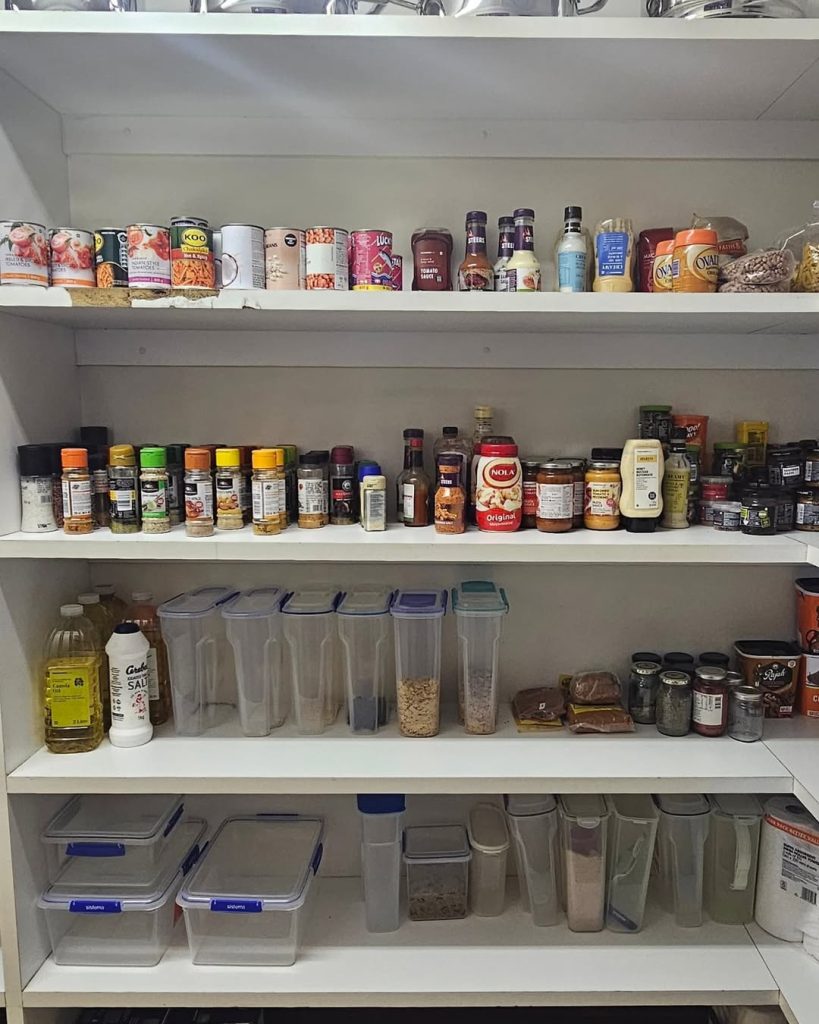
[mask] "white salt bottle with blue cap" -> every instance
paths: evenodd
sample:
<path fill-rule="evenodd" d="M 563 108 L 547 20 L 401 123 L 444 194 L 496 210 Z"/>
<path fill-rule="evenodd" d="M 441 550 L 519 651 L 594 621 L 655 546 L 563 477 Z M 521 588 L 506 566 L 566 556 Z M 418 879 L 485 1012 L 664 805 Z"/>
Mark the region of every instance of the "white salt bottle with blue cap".
<path fill-rule="evenodd" d="M 109 663 L 109 675 L 111 702 L 111 726 L 109 732 L 109 739 L 112 745 L 120 747 L 133 747 L 145 744 L 152 738 L 153 730 L 149 714 L 149 670 L 148 659 L 150 643 L 135 623 L 125 622 L 115 627 L 106 647 Z"/>

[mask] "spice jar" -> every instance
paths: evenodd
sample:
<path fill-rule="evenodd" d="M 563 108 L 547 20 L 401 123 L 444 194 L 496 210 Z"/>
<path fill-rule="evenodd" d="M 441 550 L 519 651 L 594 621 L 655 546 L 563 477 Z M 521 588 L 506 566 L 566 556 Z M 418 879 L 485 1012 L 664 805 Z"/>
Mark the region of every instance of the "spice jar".
<path fill-rule="evenodd" d="M 54 513 L 53 490 L 53 457 L 50 445 L 32 445 L 18 446 L 22 514 L 21 519 L 21 532 L 28 533 L 55 532 L 58 528 Z"/>
<path fill-rule="evenodd" d="M 527 457 L 521 459 L 522 473 L 522 515 L 521 528 L 528 529 L 536 527 L 536 522 L 538 502 L 537 493 L 537 479 L 540 463 L 547 460 L 543 458 Z"/>
<path fill-rule="evenodd" d="M 244 524 L 242 501 L 244 485 L 239 448 L 235 447 L 218 448 L 215 453 L 216 471 L 215 475 L 216 495 L 216 528 L 220 530 L 237 530 L 242 528 Z"/>
<path fill-rule="evenodd" d="M 107 469 L 108 453 L 107 447 L 101 447 L 89 453 L 89 466 L 92 478 L 92 501 L 94 524 L 94 529 L 110 527 L 110 520 L 108 490 L 108 473 Z"/>
<path fill-rule="evenodd" d="M 690 729 L 692 705 L 692 691 L 691 680 L 686 673 L 673 670 L 661 671 L 656 703 L 656 725 L 659 732 L 669 736 L 679 736 L 686 735 Z"/>
<path fill-rule="evenodd" d="M 171 527 L 168 509 L 168 476 L 166 468 L 166 453 L 164 447 L 147 446 L 140 449 L 140 497 L 142 528 L 142 533 L 160 534 L 169 532 Z"/>
<path fill-rule="evenodd" d="M 618 461 L 592 461 L 585 472 L 584 485 L 585 492 L 583 524 L 587 529 L 600 530 L 616 530 L 620 525 L 619 500 L 622 486 Z"/>
<path fill-rule="evenodd" d="M 251 482 L 252 502 L 252 530 L 255 535 L 265 536 L 276 535 L 280 532 L 283 524 L 281 502 L 282 491 L 281 484 L 284 478 L 284 452 L 279 449 L 257 449 L 252 452 L 252 478 Z"/>
<path fill-rule="evenodd" d="M 326 471 L 327 464 L 322 452 L 312 451 L 302 454 L 299 458 L 298 475 L 298 527 L 308 529 L 321 528 L 329 524 L 328 479 Z"/>
<path fill-rule="evenodd" d="M 115 534 L 132 534 L 140 531 L 140 514 L 138 500 L 136 457 L 134 447 L 128 444 L 112 446 L 109 451 L 108 482 L 108 493 L 110 524 L 111 532 Z"/>
<path fill-rule="evenodd" d="M 65 534 L 88 534 L 94 530 L 92 503 L 92 481 L 88 464 L 88 453 L 86 448 L 64 448 L 61 453 L 62 473 L 62 492 L 64 521 L 63 526 Z"/>
<path fill-rule="evenodd" d="M 537 529 L 543 532 L 560 533 L 569 531 L 573 528 L 574 490 L 574 472 L 571 466 L 559 461 L 551 461 L 540 464 L 537 478 L 538 496 L 538 508 L 536 520 Z"/>
<path fill-rule="evenodd" d="M 211 452 L 205 448 L 187 448 L 184 455 L 185 471 L 184 483 L 185 503 L 185 518 L 186 536 L 191 537 L 211 537 L 214 531 L 214 518 L 213 479 L 211 473 Z"/>
<path fill-rule="evenodd" d="M 329 488 L 330 509 L 329 514 L 331 525 L 352 525 L 358 521 L 354 448 L 349 445 L 339 445 L 331 450 L 329 471 L 330 475 Z"/>
<path fill-rule="evenodd" d="M 661 664 L 654 662 L 639 661 L 632 664 L 629 685 L 628 704 L 629 712 L 636 723 L 641 724 L 654 724 L 656 719 L 656 704 L 661 672 Z"/>
<path fill-rule="evenodd" d="M 743 534 L 759 536 L 773 535 L 776 531 L 777 500 L 775 495 L 769 488 L 748 488 L 742 492 L 740 515 L 740 527 Z"/>
<path fill-rule="evenodd" d="M 413 255 L 414 271 L 412 290 L 429 291 L 452 291 L 451 260 L 453 241 L 451 233 L 445 228 L 421 228 L 412 233 L 411 246 Z"/>
<path fill-rule="evenodd" d="M 171 527 L 179 525 L 184 521 L 184 452 L 188 446 L 180 443 L 174 443 L 166 446 L 166 463 L 169 481 L 168 494 L 168 508 Z"/>
<path fill-rule="evenodd" d="M 796 491 L 795 524 L 795 529 L 802 531 L 813 532 L 819 531 L 819 488 L 811 487 Z"/>
<path fill-rule="evenodd" d="M 763 694 L 761 690 L 755 687 L 747 686 L 736 686 L 731 689 L 729 700 L 730 705 L 729 710 L 728 735 L 741 742 L 752 742 L 762 739 L 764 728 L 764 713 Z"/>
<path fill-rule="evenodd" d="M 771 485 L 795 488 L 801 487 L 805 480 L 804 457 L 802 449 L 797 445 L 768 445 L 766 463 L 768 471 L 768 481 Z"/>
<path fill-rule="evenodd" d="M 704 736 L 713 737 L 722 736 L 726 731 L 728 720 L 728 689 L 725 670 L 717 667 L 707 666 L 700 666 L 695 671 L 693 686 L 692 722 L 694 731 Z"/>
<path fill-rule="evenodd" d="M 437 467 L 439 481 L 434 500 L 434 524 L 436 533 L 459 534 L 466 532 L 466 495 L 461 482 L 462 470 L 462 462 L 457 456 L 449 458 L 442 456 Z"/>

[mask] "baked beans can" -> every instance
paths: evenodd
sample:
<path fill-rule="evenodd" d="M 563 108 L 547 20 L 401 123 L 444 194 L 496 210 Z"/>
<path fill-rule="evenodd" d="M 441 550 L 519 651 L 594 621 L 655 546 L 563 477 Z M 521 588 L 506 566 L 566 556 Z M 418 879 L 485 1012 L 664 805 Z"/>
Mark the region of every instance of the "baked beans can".
<path fill-rule="evenodd" d="M 379 229 L 357 229 L 350 233 L 350 285 L 352 290 L 370 290 L 381 291 L 392 290 L 391 276 L 392 270 L 392 253 L 393 237 L 391 232 Z"/>
<path fill-rule="evenodd" d="M 36 223 L 17 221 L 0 221 L 0 285 L 26 285 L 49 286 L 49 247 L 45 226 Z"/>
<path fill-rule="evenodd" d="M 95 262 L 95 239 L 91 232 L 72 228 L 58 227 L 50 231 L 50 269 L 52 285 L 77 288 L 94 287 L 96 283 Z"/>
<path fill-rule="evenodd" d="M 282 227 L 274 227 L 266 230 L 264 234 L 265 260 L 265 277 L 267 290 L 296 290 L 305 288 L 306 261 L 305 246 L 305 232 L 301 229 Z"/>
<path fill-rule="evenodd" d="M 170 236 L 169 229 L 163 226 L 144 224 L 135 224 L 127 227 L 128 278 L 129 288 L 168 289 L 171 285 L 171 269 Z"/>
<path fill-rule="evenodd" d="M 228 289 L 265 289 L 265 230 L 259 226 L 244 224 L 228 224 L 221 227 L 221 287 Z"/>
<path fill-rule="evenodd" d="M 101 288 L 111 288 L 128 287 L 128 247 L 126 231 L 120 228 L 107 227 L 97 229 L 94 235 L 96 278 L 96 287 Z"/>
<path fill-rule="evenodd" d="M 204 227 L 201 223 L 192 224 L 188 219 L 181 219 L 181 223 L 172 222 L 170 229 L 171 275 L 173 288 L 215 290 L 216 282 L 212 230 L 205 221 Z"/>
<path fill-rule="evenodd" d="M 392 290 L 403 291 L 403 257 L 398 254 L 392 254 L 391 285 Z"/>
<path fill-rule="evenodd" d="M 349 274 L 348 251 L 349 234 L 346 230 L 325 226 L 318 226 L 306 230 L 305 235 L 306 265 L 306 289 L 311 290 L 349 290 Z"/>

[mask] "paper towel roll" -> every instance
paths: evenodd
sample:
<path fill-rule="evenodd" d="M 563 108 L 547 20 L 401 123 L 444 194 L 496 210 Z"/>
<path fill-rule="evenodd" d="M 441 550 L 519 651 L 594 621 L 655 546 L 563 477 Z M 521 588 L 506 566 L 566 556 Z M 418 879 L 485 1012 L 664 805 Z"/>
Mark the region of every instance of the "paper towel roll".
<path fill-rule="evenodd" d="M 816 916 L 819 899 L 819 823 L 793 796 L 774 797 L 766 802 L 761 837 L 755 912 L 755 920 L 767 932 L 785 941 L 802 942 L 802 922 Z"/>

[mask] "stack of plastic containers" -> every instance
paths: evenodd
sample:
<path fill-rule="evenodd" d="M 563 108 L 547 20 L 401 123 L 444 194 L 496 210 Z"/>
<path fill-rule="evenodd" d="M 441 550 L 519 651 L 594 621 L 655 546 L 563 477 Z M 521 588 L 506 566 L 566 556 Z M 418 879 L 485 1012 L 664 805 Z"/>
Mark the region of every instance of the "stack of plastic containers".
<path fill-rule="evenodd" d="M 605 797 L 594 794 L 564 795 L 559 798 L 562 855 L 563 860 L 567 917 L 570 930 L 580 932 L 602 931 L 604 920 L 608 810 Z"/>
<path fill-rule="evenodd" d="M 398 592 L 391 609 L 395 625 L 396 686 L 399 729 L 404 736 L 427 737 L 437 735 L 440 725 L 442 625 L 448 596 L 446 590 L 403 590 Z"/>
<path fill-rule="evenodd" d="M 657 810 L 650 795 L 621 795 L 609 796 L 608 873 L 606 909 L 606 923 L 609 930 L 621 932 L 636 932 L 642 928 L 647 893 L 657 831 Z"/>
<path fill-rule="evenodd" d="M 402 795 L 358 795 L 357 804 L 361 819 L 361 862 L 367 930 L 371 932 L 390 932 L 398 929 L 400 922 L 400 890 L 402 859 L 402 829 L 406 798 Z"/>
<path fill-rule="evenodd" d="M 550 795 L 510 795 L 504 798 L 519 880 L 521 900 L 525 909 L 532 914 L 533 925 L 550 926 L 557 924 L 561 916 L 559 896 L 559 874 L 558 812 L 556 799 Z"/>
<path fill-rule="evenodd" d="M 37 904 L 44 911 L 55 962 L 62 965 L 95 966 L 153 966 L 159 962 L 170 942 L 175 920 L 175 899 L 184 877 L 197 860 L 206 822 L 194 818 L 182 819 L 182 797 L 137 795 L 128 797 L 94 795 L 76 797 L 54 818 L 43 833 L 51 884 Z"/>
<path fill-rule="evenodd" d="M 675 915 L 676 923 L 682 927 L 699 927 L 702 922 L 704 860 L 704 848 L 709 829 L 710 805 L 707 797 L 696 794 L 660 795 L 655 798 L 660 812 L 658 839 L 659 883 L 659 896 L 664 909 Z"/>
<path fill-rule="evenodd" d="M 467 581 L 452 589 L 452 607 L 456 617 L 458 644 L 458 695 L 460 716 L 467 733 L 480 734 L 493 734 L 496 729 L 499 694 L 499 648 L 502 622 L 509 606 L 504 590 L 487 581 Z"/>
<path fill-rule="evenodd" d="M 757 798 L 750 794 L 716 795 L 711 797 L 710 827 L 705 849 L 704 884 L 704 903 L 709 916 L 716 921 L 728 924 L 744 924 L 753 921 L 759 848 L 763 810 Z"/>
<path fill-rule="evenodd" d="M 391 692 L 391 675 L 393 668 L 392 626 L 389 612 L 395 594 L 390 588 L 374 586 L 366 587 L 362 586 L 345 593 L 337 607 L 338 626 L 341 645 L 341 661 L 349 727 L 352 733 L 374 733 L 389 720 L 389 706 L 387 694 Z"/>
<path fill-rule="evenodd" d="M 221 612 L 226 624 L 227 637 L 233 650 L 238 693 L 238 704 L 241 727 L 246 736 L 265 736 L 286 721 L 289 705 L 289 696 L 282 682 L 282 644 L 280 606 L 285 593 L 282 589 L 272 586 L 249 590 L 237 595 L 221 606 Z"/>
<path fill-rule="evenodd" d="M 229 655 L 221 609 L 238 592 L 232 587 L 204 587 L 183 594 L 161 605 L 158 611 L 168 652 L 175 730 L 178 735 L 195 736 L 231 717 L 236 705 L 236 686 L 233 660 Z"/>
<path fill-rule="evenodd" d="M 479 916 L 498 916 L 503 912 L 505 903 L 507 855 L 510 843 L 506 822 L 502 810 L 494 804 L 481 803 L 471 809 L 467 829 L 472 855 L 469 872 L 470 905 L 473 913 Z"/>
<path fill-rule="evenodd" d="M 323 820 L 291 815 L 229 818 L 220 826 L 196 870 L 176 898 L 183 911 L 193 963 L 245 966 L 290 966 L 296 960 L 316 891 L 315 878 L 322 858 Z"/>
<path fill-rule="evenodd" d="M 286 643 L 286 660 L 292 692 L 292 702 L 296 725 L 299 732 L 305 735 L 315 735 L 323 733 L 326 727 L 335 721 L 341 701 L 337 665 L 336 607 L 343 595 L 331 588 L 297 590 L 289 595 L 282 605 L 284 639 Z"/>

